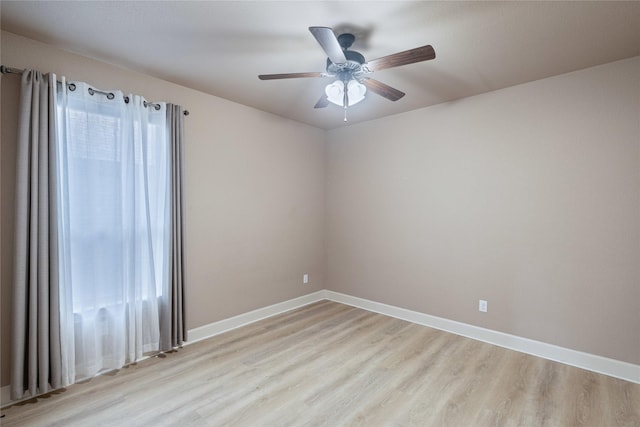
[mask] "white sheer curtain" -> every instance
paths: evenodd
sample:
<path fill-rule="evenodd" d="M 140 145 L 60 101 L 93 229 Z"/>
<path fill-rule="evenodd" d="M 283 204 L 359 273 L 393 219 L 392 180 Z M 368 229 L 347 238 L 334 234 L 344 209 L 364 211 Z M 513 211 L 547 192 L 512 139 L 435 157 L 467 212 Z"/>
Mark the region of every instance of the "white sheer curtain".
<path fill-rule="evenodd" d="M 57 110 L 59 229 L 62 355 L 68 384 L 92 376 L 102 371 L 121 367 L 140 358 L 144 353 L 159 350 L 159 300 L 169 293 L 170 219 L 170 149 L 166 121 L 166 105 L 162 102 L 159 109 L 144 106 L 144 99 L 131 94 L 126 104 L 120 91 L 112 91 L 113 99 L 98 92 L 90 95 L 90 86 L 76 82 L 74 91 L 63 81 L 57 100 Z"/>

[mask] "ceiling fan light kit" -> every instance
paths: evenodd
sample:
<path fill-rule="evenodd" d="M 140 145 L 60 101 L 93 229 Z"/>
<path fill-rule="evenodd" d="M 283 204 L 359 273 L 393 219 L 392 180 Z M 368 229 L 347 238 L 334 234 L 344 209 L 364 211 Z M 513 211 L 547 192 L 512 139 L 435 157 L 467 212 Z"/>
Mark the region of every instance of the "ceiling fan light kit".
<path fill-rule="evenodd" d="M 346 114 L 347 108 L 361 102 L 369 91 L 392 101 L 396 101 L 404 96 L 404 93 L 381 82 L 367 77 L 367 75 L 379 70 L 435 59 L 435 52 L 432 46 L 428 45 L 404 51 L 366 62 L 364 56 L 358 52 L 349 49 L 355 40 L 355 35 L 347 33 L 336 36 L 330 27 L 309 27 L 309 30 L 316 39 L 327 55 L 326 73 L 313 72 L 258 75 L 259 79 L 264 80 L 311 77 L 330 77 L 336 79 L 325 87 L 325 92 L 313 108 L 325 108 L 329 102 L 342 107 L 345 111 L 344 121 L 347 121 Z"/>
<path fill-rule="evenodd" d="M 343 107 L 346 105 L 349 107 L 361 102 L 364 98 L 366 93 L 366 86 L 360 83 L 357 80 L 354 79 L 346 81 L 337 80 L 326 86 L 325 91 L 328 101 L 336 105 Z"/>

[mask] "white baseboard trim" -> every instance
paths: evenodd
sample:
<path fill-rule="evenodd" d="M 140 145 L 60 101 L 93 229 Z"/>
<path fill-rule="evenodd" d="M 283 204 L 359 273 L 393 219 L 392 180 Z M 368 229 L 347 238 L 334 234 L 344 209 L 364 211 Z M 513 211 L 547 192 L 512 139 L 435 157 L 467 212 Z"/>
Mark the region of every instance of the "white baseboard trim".
<path fill-rule="evenodd" d="M 187 345 L 194 343 L 249 324 L 323 300 L 330 300 L 429 327 L 441 330 L 502 347 L 621 379 L 640 384 L 640 365 L 633 364 L 600 356 L 569 349 L 496 331 L 373 301 L 328 290 L 322 290 L 313 293 L 258 309 L 192 329 L 187 332 Z M 17 403 L 10 399 L 10 385 L 0 387 L 0 401 L 2 406 Z"/>
<path fill-rule="evenodd" d="M 324 290 L 316 292 L 258 309 L 192 329 L 187 331 L 187 345 L 255 322 L 270 317 L 326 299 Z"/>
<path fill-rule="evenodd" d="M 640 365 L 634 364 L 574 350 L 496 331 L 418 312 L 402 308 L 326 290 L 325 295 L 326 299 L 360 308 L 448 332 L 524 353 L 573 366 L 609 376 L 640 384 Z"/>
<path fill-rule="evenodd" d="M 188 345 L 201 340 L 232 330 L 269 317 L 273 316 L 320 301 L 325 300 L 325 291 L 321 290 L 313 293 L 258 309 L 196 328 L 187 331 L 187 340 L 183 345 Z M 32 397 L 28 396 L 20 400 L 12 401 L 10 395 L 10 385 L 0 387 L 0 406 L 3 407 L 17 403 L 23 400 L 27 400 Z"/>

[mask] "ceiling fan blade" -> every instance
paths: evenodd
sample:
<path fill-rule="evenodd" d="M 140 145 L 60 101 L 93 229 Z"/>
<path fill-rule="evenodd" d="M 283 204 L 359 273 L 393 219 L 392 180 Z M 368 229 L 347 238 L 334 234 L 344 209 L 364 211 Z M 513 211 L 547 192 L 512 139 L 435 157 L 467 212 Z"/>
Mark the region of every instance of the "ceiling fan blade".
<path fill-rule="evenodd" d="M 403 97 L 406 94 L 398 90 L 379 81 L 373 79 L 367 78 L 368 79 L 363 79 L 361 83 L 367 87 L 371 91 L 379 95 L 392 101 L 396 101 Z"/>
<path fill-rule="evenodd" d="M 435 51 L 431 45 L 424 46 L 404 51 L 369 61 L 365 66 L 370 71 L 376 71 L 399 66 L 420 62 L 433 59 L 436 57 Z"/>
<path fill-rule="evenodd" d="M 328 27 L 309 27 L 309 30 L 321 46 L 329 58 L 334 64 L 342 64 L 348 62 L 341 47 L 332 29 Z"/>
<path fill-rule="evenodd" d="M 273 74 L 260 75 L 257 77 L 261 80 L 287 79 L 290 78 L 300 78 L 319 77 L 323 77 L 325 73 L 315 72 L 305 72 L 303 73 L 295 73 Z"/>
<path fill-rule="evenodd" d="M 323 94 L 314 106 L 315 109 L 321 108 L 325 108 L 328 106 L 329 102 L 329 101 L 326 95 L 324 94 Z"/>

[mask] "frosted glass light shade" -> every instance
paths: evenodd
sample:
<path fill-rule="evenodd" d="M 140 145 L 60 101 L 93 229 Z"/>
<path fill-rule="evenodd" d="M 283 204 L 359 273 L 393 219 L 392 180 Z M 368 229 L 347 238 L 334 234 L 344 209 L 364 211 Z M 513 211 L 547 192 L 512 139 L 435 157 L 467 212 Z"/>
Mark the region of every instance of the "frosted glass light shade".
<path fill-rule="evenodd" d="M 339 106 L 344 106 L 344 82 L 337 80 L 326 86 L 325 91 L 327 98 L 330 102 Z M 347 84 L 348 106 L 354 105 L 360 102 L 364 99 L 366 92 L 366 87 L 357 81 L 355 80 L 350 80 Z"/>
<path fill-rule="evenodd" d="M 325 91 L 328 100 L 332 103 L 343 107 L 343 102 L 344 86 L 343 82 L 337 80 L 332 83 L 326 86 Z"/>

